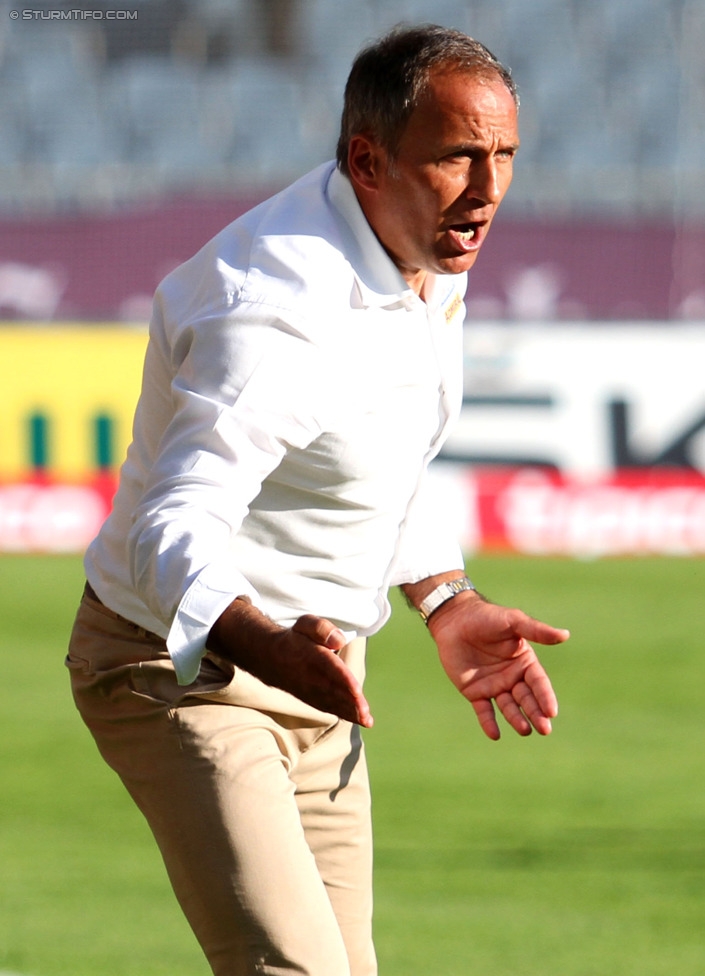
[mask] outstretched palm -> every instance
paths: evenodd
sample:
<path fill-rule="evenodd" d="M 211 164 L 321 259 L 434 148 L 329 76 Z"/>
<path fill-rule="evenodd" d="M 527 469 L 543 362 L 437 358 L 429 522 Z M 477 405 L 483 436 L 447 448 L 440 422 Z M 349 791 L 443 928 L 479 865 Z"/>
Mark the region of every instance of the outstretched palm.
<path fill-rule="evenodd" d="M 457 597 L 430 617 L 429 629 L 437 645 L 441 663 L 451 681 L 472 704 L 484 732 L 492 739 L 499 739 L 500 733 L 495 714 L 494 702 L 510 725 L 521 735 L 529 735 L 533 728 L 543 735 L 551 733 L 551 718 L 557 714 L 557 701 L 550 681 L 529 641 L 545 644 L 556 644 L 568 639 L 568 631 L 552 627 L 534 619 L 519 610 L 506 608 L 486 601 L 474 593 L 466 598 Z"/>

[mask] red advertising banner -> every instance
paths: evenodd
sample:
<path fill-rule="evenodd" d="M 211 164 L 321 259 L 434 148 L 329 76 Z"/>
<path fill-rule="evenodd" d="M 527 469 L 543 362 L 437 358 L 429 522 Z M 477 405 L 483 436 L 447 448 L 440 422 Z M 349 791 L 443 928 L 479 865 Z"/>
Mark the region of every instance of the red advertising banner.
<path fill-rule="evenodd" d="M 619 470 L 607 476 L 587 480 L 572 478 L 553 471 L 523 468 L 519 469 L 466 469 L 460 477 L 464 480 L 470 514 L 466 521 L 477 550 L 506 550 L 538 555 L 555 554 L 583 557 L 631 554 L 705 555 L 705 476 L 696 471 L 673 469 Z"/>
<path fill-rule="evenodd" d="M 116 485 L 116 476 L 111 474 L 98 475 L 88 484 L 53 483 L 40 479 L 0 485 L 0 552 L 38 552 L 57 553 L 82 552 L 95 535 L 109 512 Z"/>
<path fill-rule="evenodd" d="M 462 465 L 445 465 L 438 487 L 452 507 L 467 552 L 514 552 L 531 555 L 562 555 L 582 558 L 634 554 L 705 556 L 705 475 L 690 470 L 620 470 L 609 476 L 589 480 L 573 478 L 543 469 L 476 469 Z M 38 480 L 0 486 L 0 550 L 6 552 L 80 552 L 88 545 L 108 513 L 116 483 L 115 475 L 106 473 L 85 484 L 54 483 Z"/>

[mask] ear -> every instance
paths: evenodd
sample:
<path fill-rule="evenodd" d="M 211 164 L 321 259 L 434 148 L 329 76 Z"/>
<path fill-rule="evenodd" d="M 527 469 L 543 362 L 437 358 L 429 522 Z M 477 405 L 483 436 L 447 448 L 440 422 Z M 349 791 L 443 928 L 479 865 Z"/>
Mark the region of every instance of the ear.
<path fill-rule="evenodd" d="M 386 153 L 372 138 L 364 134 L 356 134 L 350 139 L 348 153 L 348 165 L 351 180 L 361 189 L 374 192 L 378 189 L 380 172 L 387 167 Z"/>

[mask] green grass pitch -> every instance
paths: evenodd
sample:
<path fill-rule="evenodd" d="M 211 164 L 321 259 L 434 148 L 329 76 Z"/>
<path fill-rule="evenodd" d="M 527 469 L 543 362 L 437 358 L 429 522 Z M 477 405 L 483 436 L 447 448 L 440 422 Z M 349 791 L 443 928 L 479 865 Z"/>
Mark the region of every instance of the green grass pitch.
<path fill-rule="evenodd" d="M 474 976 L 702 976 L 705 967 L 705 814 L 703 604 L 705 560 L 648 558 L 593 561 L 484 557 L 471 561 L 469 572 L 485 594 L 573 631 L 570 643 L 543 651 L 562 706 L 551 737 L 520 739 L 506 728 L 500 743 L 483 739 L 471 709 L 444 678 L 422 624 L 398 599 L 388 628 L 371 642 L 367 691 L 377 723 L 366 736 L 373 785 L 376 834 L 376 930 L 381 976 Z M 0 973 L 48 976 L 206 976 L 208 969 L 176 905 L 147 829 L 113 774 L 103 766 L 71 703 L 63 661 L 66 639 L 83 580 L 79 558 L 0 557 Z"/>

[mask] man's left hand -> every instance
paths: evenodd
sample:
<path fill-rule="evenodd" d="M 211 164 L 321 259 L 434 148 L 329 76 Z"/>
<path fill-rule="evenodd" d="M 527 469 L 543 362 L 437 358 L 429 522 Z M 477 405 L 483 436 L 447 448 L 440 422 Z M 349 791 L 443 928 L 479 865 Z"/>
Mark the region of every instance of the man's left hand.
<path fill-rule="evenodd" d="M 517 609 L 511 609 L 488 602 L 477 593 L 468 591 L 449 600 L 433 613 L 428 622 L 429 630 L 437 646 L 442 665 L 451 681 L 472 704 L 482 728 L 489 739 L 500 739 L 500 730 L 495 716 L 494 702 L 512 728 L 522 736 L 529 735 L 533 729 L 545 736 L 552 731 L 551 720 L 558 714 L 557 700 L 550 681 L 529 641 L 550 645 L 564 642 L 570 636 L 569 631 L 551 626 L 534 619 Z"/>

